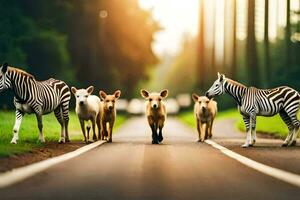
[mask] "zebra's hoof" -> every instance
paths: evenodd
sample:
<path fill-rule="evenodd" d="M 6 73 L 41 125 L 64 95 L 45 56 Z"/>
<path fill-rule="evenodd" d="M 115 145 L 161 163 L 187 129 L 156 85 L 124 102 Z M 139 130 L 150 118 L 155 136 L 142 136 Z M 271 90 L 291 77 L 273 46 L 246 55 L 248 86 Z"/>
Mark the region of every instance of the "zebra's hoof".
<path fill-rule="evenodd" d="M 248 148 L 250 145 L 247 143 L 244 144 L 240 147 L 244 148 Z"/>
<path fill-rule="evenodd" d="M 43 138 L 39 138 L 39 140 L 41 143 L 45 143 L 45 139 Z"/>
<path fill-rule="evenodd" d="M 290 144 L 289 146 L 296 146 L 296 140 L 293 140 Z"/>
<path fill-rule="evenodd" d="M 283 147 L 287 147 L 289 145 L 286 143 L 284 143 L 280 146 Z"/>
<path fill-rule="evenodd" d="M 17 141 L 12 140 L 10 143 L 13 144 L 17 144 Z"/>

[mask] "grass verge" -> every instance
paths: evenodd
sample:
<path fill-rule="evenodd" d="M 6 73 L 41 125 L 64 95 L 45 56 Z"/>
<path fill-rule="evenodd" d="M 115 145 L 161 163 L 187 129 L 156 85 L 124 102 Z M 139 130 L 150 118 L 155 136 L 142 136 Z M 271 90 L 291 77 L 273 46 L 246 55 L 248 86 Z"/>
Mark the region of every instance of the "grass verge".
<path fill-rule="evenodd" d="M 22 123 L 19 133 L 19 139 L 17 145 L 10 144 L 12 137 L 12 131 L 15 119 L 15 113 L 11 111 L 1 111 L 0 114 L 0 157 L 5 157 L 10 155 L 22 153 L 26 152 L 30 152 L 33 148 L 37 147 L 41 147 L 44 145 L 38 141 L 38 129 L 35 115 L 24 115 Z M 45 138 L 47 142 L 59 141 L 60 131 L 60 126 L 53 113 L 43 116 L 43 129 Z M 70 112 L 70 120 L 69 124 L 70 140 L 82 140 L 83 137 L 81 132 L 80 125 L 79 121 L 75 112 Z M 119 114 L 115 124 L 115 128 L 118 128 L 127 118 L 127 116 Z"/>

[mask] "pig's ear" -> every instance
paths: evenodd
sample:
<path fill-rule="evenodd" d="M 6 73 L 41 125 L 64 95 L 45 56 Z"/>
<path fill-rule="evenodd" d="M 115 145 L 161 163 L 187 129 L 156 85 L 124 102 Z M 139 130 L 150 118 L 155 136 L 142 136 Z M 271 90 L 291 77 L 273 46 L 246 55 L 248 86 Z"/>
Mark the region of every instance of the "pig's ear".
<path fill-rule="evenodd" d="M 210 101 L 213 101 L 214 99 L 215 98 L 211 98 Z"/>
<path fill-rule="evenodd" d="M 78 90 L 74 87 L 71 87 L 71 92 L 75 95 L 77 91 Z"/>
<path fill-rule="evenodd" d="M 148 98 L 149 96 L 149 92 L 147 90 L 143 89 L 140 91 L 142 97 L 144 98 Z"/>
<path fill-rule="evenodd" d="M 168 95 L 168 90 L 166 89 L 162 91 L 161 90 L 160 95 L 161 97 L 166 98 Z"/>
<path fill-rule="evenodd" d="M 99 96 L 103 99 L 105 99 L 107 95 L 104 91 L 100 90 L 99 92 Z"/>
<path fill-rule="evenodd" d="M 192 97 L 195 103 L 196 101 L 197 103 L 199 96 L 196 94 L 194 93 L 193 92 Z"/>
<path fill-rule="evenodd" d="M 121 93 L 121 92 L 122 91 L 119 90 L 115 91 L 114 96 L 118 99 L 120 97 Z"/>
<path fill-rule="evenodd" d="M 94 87 L 92 86 L 90 86 L 86 89 L 89 94 L 92 94 L 93 90 L 94 92 Z"/>

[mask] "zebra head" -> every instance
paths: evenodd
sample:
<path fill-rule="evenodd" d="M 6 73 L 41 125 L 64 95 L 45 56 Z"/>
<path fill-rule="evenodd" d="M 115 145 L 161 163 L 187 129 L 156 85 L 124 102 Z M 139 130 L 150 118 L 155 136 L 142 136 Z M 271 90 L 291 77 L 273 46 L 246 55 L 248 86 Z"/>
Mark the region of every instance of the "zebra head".
<path fill-rule="evenodd" d="M 8 63 L 5 62 L 0 68 L 0 92 L 11 87 L 11 83 L 7 73 L 8 69 Z"/>
<path fill-rule="evenodd" d="M 225 75 L 223 74 L 218 73 L 218 79 L 217 79 L 206 93 L 206 95 L 208 98 L 212 98 L 212 97 L 220 95 L 224 93 L 224 83 Z"/>

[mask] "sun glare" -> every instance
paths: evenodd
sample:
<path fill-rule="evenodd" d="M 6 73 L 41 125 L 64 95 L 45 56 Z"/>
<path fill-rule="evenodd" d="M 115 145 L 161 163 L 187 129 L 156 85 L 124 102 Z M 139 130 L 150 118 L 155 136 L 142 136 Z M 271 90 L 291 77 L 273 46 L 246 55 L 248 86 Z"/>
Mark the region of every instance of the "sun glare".
<path fill-rule="evenodd" d="M 160 24 L 164 29 L 155 35 L 155 41 L 153 45 L 153 49 L 158 55 L 169 54 L 176 54 L 180 49 L 182 42 L 182 38 L 187 34 L 192 36 L 196 36 L 198 29 L 198 24 L 199 0 L 190 0 L 186 1 L 176 0 L 139 0 L 140 6 L 145 9 L 152 10 L 153 16 Z"/>

